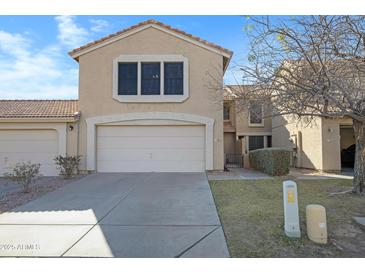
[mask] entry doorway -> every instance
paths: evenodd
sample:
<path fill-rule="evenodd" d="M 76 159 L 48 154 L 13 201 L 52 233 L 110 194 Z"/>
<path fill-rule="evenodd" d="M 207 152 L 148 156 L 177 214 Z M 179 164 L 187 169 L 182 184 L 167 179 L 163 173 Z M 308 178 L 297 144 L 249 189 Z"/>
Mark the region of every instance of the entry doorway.
<path fill-rule="evenodd" d="M 344 169 L 353 168 L 354 166 L 355 154 L 355 140 L 353 127 L 349 125 L 341 125 L 340 128 L 340 140 L 341 162 L 341 168 Z"/>

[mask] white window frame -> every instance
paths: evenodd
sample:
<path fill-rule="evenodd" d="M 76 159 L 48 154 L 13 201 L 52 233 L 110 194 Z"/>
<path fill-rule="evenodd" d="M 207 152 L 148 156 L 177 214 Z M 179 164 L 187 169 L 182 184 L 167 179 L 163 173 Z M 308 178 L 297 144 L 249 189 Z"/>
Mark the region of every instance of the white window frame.
<path fill-rule="evenodd" d="M 189 93 L 189 74 L 188 76 L 189 68 L 188 59 L 181 55 L 121 55 L 113 60 L 113 98 L 120 102 L 145 102 L 149 103 L 168 102 L 182 102 L 189 98 Z M 141 62 L 160 62 L 160 95 L 141 95 Z M 183 62 L 183 95 L 164 95 L 164 62 Z M 137 95 L 118 95 L 118 64 L 123 62 L 132 62 L 137 63 Z"/>
<path fill-rule="evenodd" d="M 261 119 L 261 123 L 251 123 L 251 119 L 250 118 L 251 114 L 251 110 L 249 107 L 248 112 L 248 121 L 249 127 L 264 127 L 264 117 L 263 119 L 264 113 L 264 104 L 261 104 L 261 111 L 262 115 Z"/>

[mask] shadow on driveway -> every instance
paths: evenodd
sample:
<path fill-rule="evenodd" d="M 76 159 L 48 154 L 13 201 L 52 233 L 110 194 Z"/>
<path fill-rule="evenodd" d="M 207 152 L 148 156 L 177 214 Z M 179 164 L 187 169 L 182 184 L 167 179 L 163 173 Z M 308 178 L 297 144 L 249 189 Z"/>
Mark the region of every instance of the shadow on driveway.
<path fill-rule="evenodd" d="M 98 173 L 83 178 L 11 211 L 0 215 L 0 256 L 22 256 L 51 257 L 56 256 L 91 257 L 229 257 L 223 231 L 216 210 L 207 179 L 204 173 L 114 173 L 102 174 Z"/>

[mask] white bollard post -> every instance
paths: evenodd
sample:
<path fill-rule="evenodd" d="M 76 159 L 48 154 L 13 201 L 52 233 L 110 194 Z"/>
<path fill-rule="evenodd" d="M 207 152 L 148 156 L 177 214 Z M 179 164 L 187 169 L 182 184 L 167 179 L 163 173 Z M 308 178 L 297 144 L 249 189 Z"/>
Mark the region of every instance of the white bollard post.
<path fill-rule="evenodd" d="M 299 238 L 301 236 L 299 222 L 298 202 L 297 193 L 297 186 L 295 182 L 289 180 L 283 182 L 283 191 L 284 213 L 284 226 L 285 234 L 289 237 L 295 237 Z"/>

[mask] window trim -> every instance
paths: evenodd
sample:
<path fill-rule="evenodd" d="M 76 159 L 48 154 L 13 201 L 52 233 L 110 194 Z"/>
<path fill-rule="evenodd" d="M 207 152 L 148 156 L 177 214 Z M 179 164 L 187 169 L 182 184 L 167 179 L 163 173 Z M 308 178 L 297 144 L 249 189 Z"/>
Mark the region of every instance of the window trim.
<path fill-rule="evenodd" d="M 248 123 L 249 127 L 264 127 L 264 117 L 263 119 L 264 113 L 264 104 L 261 103 L 261 113 L 262 111 L 261 123 L 251 123 L 251 114 L 250 107 L 248 110 Z"/>
<path fill-rule="evenodd" d="M 188 59 L 181 55 L 121 55 L 113 60 L 113 99 L 114 99 L 120 102 L 146 102 L 150 103 L 169 102 L 182 102 L 189 98 L 189 74 L 188 76 L 189 68 Z M 137 62 L 137 95 L 118 95 L 118 62 Z M 141 95 L 141 62 L 160 62 L 160 95 Z M 183 95 L 178 95 L 164 94 L 164 62 L 183 62 Z"/>
<path fill-rule="evenodd" d="M 268 135 L 249 135 L 247 140 L 248 146 L 248 150 L 249 152 L 254 150 L 255 149 L 251 150 L 250 149 L 250 141 L 251 137 L 262 137 L 263 144 L 263 148 L 266 148 L 267 146 L 267 141 L 266 136 Z"/>
<path fill-rule="evenodd" d="M 236 134 L 238 135 L 236 136 L 248 138 L 245 141 L 245 154 L 246 154 L 250 153 L 249 146 L 249 142 L 250 136 L 263 136 L 264 138 L 264 148 L 266 148 L 268 147 L 268 143 L 267 138 L 268 136 L 271 136 L 272 139 L 272 133 L 268 132 L 251 132 L 249 133 Z"/>

